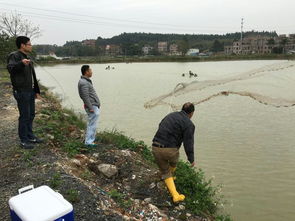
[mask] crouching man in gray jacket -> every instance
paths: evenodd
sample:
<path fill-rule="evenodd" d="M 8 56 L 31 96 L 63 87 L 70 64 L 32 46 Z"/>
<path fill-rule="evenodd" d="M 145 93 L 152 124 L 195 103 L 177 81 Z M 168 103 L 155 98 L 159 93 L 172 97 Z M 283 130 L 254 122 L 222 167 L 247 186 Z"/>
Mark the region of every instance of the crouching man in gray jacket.
<path fill-rule="evenodd" d="M 94 143 L 95 139 L 97 123 L 99 117 L 100 111 L 100 101 L 96 93 L 92 84 L 92 82 L 90 79 L 92 76 L 92 70 L 89 65 L 83 65 L 81 68 L 82 75 L 81 78 L 78 83 L 78 88 L 80 97 L 83 101 L 85 110 L 88 116 L 88 120 L 86 133 L 85 138 L 85 145 L 89 147 L 95 147 L 98 145 Z"/>

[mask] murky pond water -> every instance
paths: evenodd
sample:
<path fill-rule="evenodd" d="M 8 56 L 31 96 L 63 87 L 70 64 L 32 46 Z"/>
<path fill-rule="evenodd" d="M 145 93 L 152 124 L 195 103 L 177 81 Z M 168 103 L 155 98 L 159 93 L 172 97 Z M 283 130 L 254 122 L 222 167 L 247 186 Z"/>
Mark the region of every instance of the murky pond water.
<path fill-rule="evenodd" d="M 295 99 L 295 73 L 294 62 L 289 61 L 230 61 L 226 62 L 182 63 L 155 63 L 109 64 L 115 69 L 105 70 L 106 64 L 92 64 L 93 74 L 92 80 L 102 103 L 99 130 L 115 128 L 138 140 L 142 140 L 150 144 L 159 122 L 168 113 L 173 110 L 170 105 L 178 107 L 187 101 L 198 102 L 222 91 L 233 92 L 226 96 L 218 96 L 196 105 L 196 113 L 192 119 L 196 127 L 195 141 L 197 166 L 203 169 L 208 177 L 214 177 L 214 184 L 223 184 L 223 193 L 229 202 L 225 209 L 232 215 L 235 220 L 244 221 L 262 221 L 295 220 L 295 194 L 295 107 L 273 107 L 278 106 L 290 105 Z M 44 85 L 50 87 L 65 98 L 64 104 L 80 112 L 84 113 L 82 102 L 79 97 L 77 89 L 77 83 L 80 77 L 80 65 L 58 65 L 51 67 L 36 67 L 38 77 Z M 178 83 L 187 83 L 184 88 L 179 91 L 173 91 Z M 190 71 L 198 74 L 198 77 L 181 76 Z M 143 104 L 152 104 L 153 108 L 146 109 Z M 238 96 L 245 94 L 250 96 Z M 257 101 L 269 104 L 262 104 Z"/>

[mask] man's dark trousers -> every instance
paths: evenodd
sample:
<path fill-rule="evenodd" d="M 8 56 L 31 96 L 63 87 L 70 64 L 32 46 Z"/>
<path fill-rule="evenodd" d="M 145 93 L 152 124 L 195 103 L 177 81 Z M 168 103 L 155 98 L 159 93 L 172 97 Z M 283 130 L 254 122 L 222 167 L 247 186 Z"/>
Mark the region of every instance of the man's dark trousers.
<path fill-rule="evenodd" d="M 19 122 L 18 131 L 21 142 L 28 142 L 30 138 L 31 139 L 34 139 L 35 137 L 32 130 L 33 122 L 35 115 L 35 93 L 32 88 L 32 90 L 30 91 L 18 91 L 14 90 L 14 96 L 17 102 L 17 104 L 20 116 L 19 117 Z"/>

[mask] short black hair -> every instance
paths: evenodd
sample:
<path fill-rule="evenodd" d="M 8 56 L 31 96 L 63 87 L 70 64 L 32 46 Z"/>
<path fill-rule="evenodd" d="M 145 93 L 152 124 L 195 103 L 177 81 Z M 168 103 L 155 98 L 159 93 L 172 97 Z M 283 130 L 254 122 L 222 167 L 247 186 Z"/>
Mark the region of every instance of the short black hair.
<path fill-rule="evenodd" d="M 188 102 L 184 104 L 182 108 L 182 111 L 187 112 L 185 113 L 189 114 L 195 111 L 195 108 L 193 103 L 189 102 Z"/>
<path fill-rule="evenodd" d="M 86 72 L 87 71 L 89 70 L 90 66 L 88 65 L 83 65 L 81 68 L 81 72 L 83 76 Z"/>
<path fill-rule="evenodd" d="M 25 36 L 18 36 L 16 39 L 16 45 L 19 50 L 21 46 L 21 44 L 25 44 L 30 41 L 30 38 L 29 38 Z"/>

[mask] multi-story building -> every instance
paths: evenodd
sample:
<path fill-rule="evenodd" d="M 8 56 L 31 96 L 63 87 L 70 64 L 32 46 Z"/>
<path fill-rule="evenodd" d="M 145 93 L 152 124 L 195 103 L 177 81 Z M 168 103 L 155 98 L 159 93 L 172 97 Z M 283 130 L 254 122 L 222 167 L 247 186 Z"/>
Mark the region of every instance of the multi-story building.
<path fill-rule="evenodd" d="M 105 48 L 105 55 L 113 56 L 122 54 L 122 50 L 120 46 L 116 45 L 106 45 Z"/>
<path fill-rule="evenodd" d="M 233 54 L 233 45 L 228 45 L 224 46 L 224 53 L 228 55 Z"/>
<path fill-rule="evenodd" d="M 168 43 L 166 42 L 158 42 L 158 52 L 162 53 L 166 53 L 168 49 Z"/>
<path fill-rule="evenodd" d="M 96 40 L 92 39 L 87 40 L 89 39 L 85 40 L 83 40 L 82 43 L 82 45 L 86 46 L 95 47 L 96 43 Z"/>
<path fill-rule="evenodd" d="M 279 36 L 279 44 L 280 42 L 281 46 L 284 46 L 284 52 L 289 53 L 293 53 L 294 55 L 295 51 L 295 34 L 290 34 L 288 38 L 285 36 Z"/>
<path fill-rule="evenodd" d="M 178 51 L 178 45 L 176 44 L 171 44 L 169 47 L 169 54 L 172 55 L 181 55 L 181 52 Z"/>
<path fill-rule="evenodd" d="M 242 42 L 240 40 L 238 41 L 234 41 L 232 45 L 225 46 L 224 49 L 224 53 L 227 54 L 263 54 L 272 53 L 273 49 L 276 45 L 276 43 L 272 44 L 270 42 L 270 38 L 264 37 L 251 37 L 247 38 L 244 38 Z"/>

